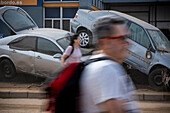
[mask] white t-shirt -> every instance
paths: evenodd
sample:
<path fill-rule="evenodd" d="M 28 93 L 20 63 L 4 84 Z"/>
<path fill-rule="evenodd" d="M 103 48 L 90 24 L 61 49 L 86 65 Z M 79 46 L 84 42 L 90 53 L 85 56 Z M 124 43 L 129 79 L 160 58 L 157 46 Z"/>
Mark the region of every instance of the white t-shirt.
<path fill-rule="evenodd" d="M 104 110 L 100 108 L 99 107 L 97 104 L 101 103 L 113 98 L 119 99 L 123 99 L 127 100 L 127 104 L 126 102 L 125 105 L 123 105 L 127 111 L 134 111 L 134 113 L 136 113 L 134 110 L 138 108 L 136 107 L 132 97 L 132 92 L 134 88 L 130 78 L 127 75 L 121 65 L 113 61 L 109 60 L 104 60 L 96 62 L 90 64 L 86 66 L 82 74 L 83 74 L 80 81 L 80 96 L 81 94 L 80 101 L 80 109 L 82 113 L 95 113 L 104 112 Z M 106 56 L 102 54 L 100 54 L 92 57 L 92 58 L 96 58 Z"/>
<path fill-rule="evenodd" d="M 69 56 L 66 60 L 65 62 L 66 64 L 71 62 L 80 62 L 81 61 L 80 59 L 81 59 L 82 56 L 80 48 L 74 48 L 74 50 L 73 53 L 71 54 L 71 52 L 73 48 L 72 48 L 72 46 L 68 46 L 65 51 L 64 54 Z M 70 54 L 71 54 L 71 55 Z M 70 56 L 69 55 L 70 55 Z"/>

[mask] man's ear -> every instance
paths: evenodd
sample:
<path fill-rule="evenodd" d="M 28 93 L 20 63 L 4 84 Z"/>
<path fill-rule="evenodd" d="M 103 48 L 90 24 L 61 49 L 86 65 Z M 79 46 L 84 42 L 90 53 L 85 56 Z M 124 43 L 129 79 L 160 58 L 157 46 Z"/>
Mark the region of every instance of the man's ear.
<path fill-rule="evenodd" d="M 108 47 L 108 41 L 110 40 L 104 39 L 100 39 L 98 43 L 99 43 L 99 46 L 103 49 L 107 49 Z"/>

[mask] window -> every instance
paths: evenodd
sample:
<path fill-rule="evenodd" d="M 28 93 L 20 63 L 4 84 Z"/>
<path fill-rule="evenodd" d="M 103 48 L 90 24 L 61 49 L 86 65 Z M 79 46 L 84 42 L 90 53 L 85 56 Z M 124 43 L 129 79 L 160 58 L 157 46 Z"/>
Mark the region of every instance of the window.
<path fill-rule="evenodd" d="M 45 25 L 46 28 L 52 28 L 52 20 L 46 20 Z"/>
<path fill-rule="evenodd" d="M 74 8 L 68 7 L 64 7 L 63 10 L 63 18 L 74 18 L 75 15 L 78 9 L 79 8 L 73 7 Z"/>
<path fill-rule="evenodd" d="M 60 20 L 54 20 L 53 23 L 53 28 L 57 28 L 60 29 Z"/>
<path fill-rule="evenodd" d="M 37 49 L 38 52 L 50 55 L 52 55 L 52 56 L 58 53 L 62 53 L 58 47 L 52 42 L 46 39 L 40 38 L 38 38 Z"/>
<path fill-rule="evenodd" d="M 36 26 L 33 22 L 22 10 L 18 9 L 16 10 L 8 10 L 3 13 L 3 17 L 4 19 L 10 26 L 11 27 L 17 32 L 21 30 L 28 29 Z"/>
<path fill-rule="evenodd" d="M 58 40 L 57 41 L 57 42 L 64 50 L 68 47 L 70 42 L 69 37 L 65 37 L 67 38 L 62 38 Z"/>
<path fill-rule="evenodd" d="M 70 20 L 63 20 L 63 30 L 71 31 L 70 30 Z"/>
<path fill-rule="evenodd" d="M 9 47 L 13 49 L 24 50 L 28 50 L 26 51 L 31 50 L 33 50 L 34 52 L 36 45 L 36 37 L 27 36 L 25 37 L 21 37 L 14 40 L 9 43 Z"/>
<path fill-rule="evenodd" d="M 60 16 L 60 8 L 58 7 L 46 7 L 45 10 L 45 18 L 59 18 Z"/>
<path fill-rule="evenodd" d="M 145 29 L 141 29 L 143 28 L 133 23 L 131 23 L 130 28 L 129 27 L 130 33 L 131 33 L 129 38 L 130 38 L 135 41 L 147 48 L 149 48 L 150 42 L 146 33 L 144 30 Z"/>
<path fill-rule="evenodd" d="M 77 7 L 56 7 L 58 8 L 54 7 L 50 7 L 52 8 L 45 8 L 45 27 L 48 28 L 56 28 L 65 30 L 70 31 L 71 31 L 70 23 L 70 19 L 74 18 L 75 15 L 78 9 Z"/>
<path fill-rule="evenodd" d="M 154 43 L 156 46 L 156 47 L 158 50 L 167 51 L 169 52 L 170 50 L 170 43 L 168 39 L 166 37 L 161 31 L 157 30 L 147 30 Z"/>

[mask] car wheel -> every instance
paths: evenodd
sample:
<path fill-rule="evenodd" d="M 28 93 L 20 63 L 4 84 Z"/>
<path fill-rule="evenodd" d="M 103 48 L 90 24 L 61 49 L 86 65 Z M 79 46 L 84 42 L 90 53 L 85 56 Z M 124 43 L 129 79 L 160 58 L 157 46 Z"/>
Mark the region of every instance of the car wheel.
<path fill-rule="evenodd" d="M 1 61 L 0 64 L 0 72 L 2 76 L 9 79 L 10 78 L 14 78 L 16 76 L 16 72 L 15 68 L 13 64 L 10 60 L 6 59 L 5 59 Z"/>
<path fill-rule="evenodd" d="M 149 83 L 150 85 L 154 90 L 161 91 L 165 90 L 164 78 L 163 77 L 164 70 L 162 69 L 157 69 L 153 71 L 149 74 Z"/>
<path fill-rule="evenodd" d="M 91 45 L 92 39 L 92 35 L 90 31 L 86 30 L 83 29 L 83 30 L 78 31 L 78 33 L 80 37 L 81 41 L 80 46 L 83 47 L 89 47 Z"/>

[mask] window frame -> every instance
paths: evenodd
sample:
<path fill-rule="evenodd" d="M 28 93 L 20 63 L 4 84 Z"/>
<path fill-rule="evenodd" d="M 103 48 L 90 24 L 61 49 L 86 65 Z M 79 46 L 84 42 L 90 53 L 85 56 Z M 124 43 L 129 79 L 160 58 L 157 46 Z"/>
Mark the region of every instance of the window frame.
<path fill-rule="evenodd" d="M 69 20 L 69 21 L 75 17 L 71 18 L 63 18 L 63 8 L 66 8 L 64 7 L 60 7 L 60 18 L 45 18 L 45 6 L 43 9 L 44 14 L 42 15 L 44 15 L 43 18 L 44 16 L 43 21 L 43 26 L 45 29 L 45 24 L 46 20 L 51 20 L 52 22 L 52 27 L 50 28 L 54 28 L 54 22 L 55 20 L 59 20 L 60 26 L 60 28 L 58 28 L 64 30 L 63 27 L 64 26 L 63 23 L 64 20 Z M 71 24 L 69 24 L 69 30 L 71 33 L 72 28 L 71 30 Z M 76 6 L 75 8 L 77 8 Z"/>
<path fill-rule="evenodd" d="M 48 39 L 41 37 L 37 37 L 36 49 L 36 53 L 37 52 L 47 55 L 54 56 L 50 54 L 48 54 L 44 52 L 39 51 L 38 47 L 38 43 L 39 39 L 48 40 L 46 41 L 50 42 L 57 47 L 60 52 L 55 53 L 54 55 L 58 53 L 62 54 L 63 53 L 59 46 L 57 45 L 59 44 L 56 44 L 52 41 Z"/>
<path fill-rule="evenodd" d="M 131 21 L 128 26 L 129 32 L 130 30 L 130 28 L 132 24 L 133 24 L 141 28 L 145 33 L 147 37 L 149 42 L 149 46 L 147 47 L 144 45 L 140 43 L 135 40 L 133 40 L 132 37 L 131 39 L 129 35 L 128 38 L 139 44 L 144 47 L 148 49 L 148 47 L 149 49 L 151 44 L 150 37 L 144 28 L 138 24 L 135 23 Z"/>
<path fill-rule="evenodd" d="M 8 45 L 10 49 L 14 49 L 24 51 L 36 51 L 36 47 L 37 43 L 36 45 L 37 39 L 37 37 L 35 36 L 22 36 L 20 37 L 19 37 L 11 41 L 6 45 Z M 11 47 L 11 44 L 16 43 L 18 43 L 22 41 L 24 39 L 28 38 L 26 39 L 31 38 L 35 38 L 35 47 L 31 49 L 22 48 L 18 47 L 14 46 L 16 47 Z M 18 39 L 18 42 L 17 41 Z M 16 41 L 17 42 L 15 42 L 15 41 Z"/>

